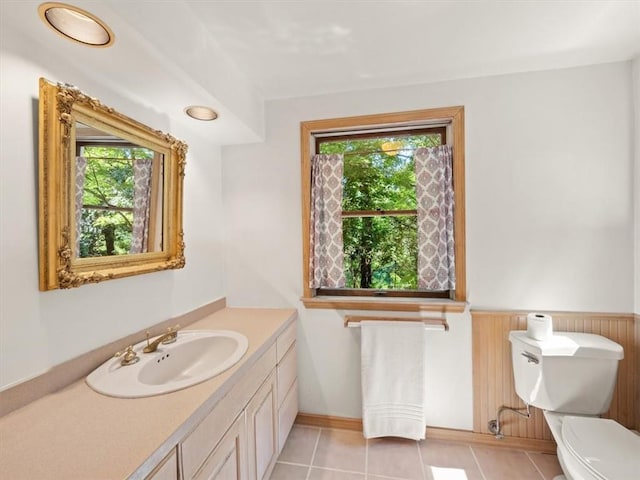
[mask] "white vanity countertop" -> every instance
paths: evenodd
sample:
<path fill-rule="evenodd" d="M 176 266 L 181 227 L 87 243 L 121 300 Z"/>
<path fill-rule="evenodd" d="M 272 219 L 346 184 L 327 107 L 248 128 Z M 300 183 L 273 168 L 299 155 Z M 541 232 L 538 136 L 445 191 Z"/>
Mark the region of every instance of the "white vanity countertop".
<path fill-rule="evenodd" d="M 13 480 L 76 479 L 87 480 L 137 478 L 144 478 L 152 469 L 206 414 L 231 388 L 239 377 L 247 371 L 296 317 L 295 309 L 269 309 L 225 308 L 190 325 L 187 329 L 219 329 L 234 330 L 244 334 L 249 339 L 249 348 L 238 364 L 214 378 L 186 389 L 158 396 L 132 399 L 113 398 L 96 393 L 82 379 L 57 392 L 46 396 L 0 418 L 0 477 Z"/>

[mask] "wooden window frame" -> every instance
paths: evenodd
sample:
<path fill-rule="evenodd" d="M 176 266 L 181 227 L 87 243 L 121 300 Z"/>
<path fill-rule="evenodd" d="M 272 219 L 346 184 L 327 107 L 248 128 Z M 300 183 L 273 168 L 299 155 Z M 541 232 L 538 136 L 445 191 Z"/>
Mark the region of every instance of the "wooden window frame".
<path fill-rule="evenodd" d="M 303 253 L 303 294 L 301 300 L 307 308 L 413 311 L 464 311 L 466 304 L 466 262 L 465 231 L 464 110 L 463 106 L 449 107 L 383 114 L 336 118 L 301 122 L 302 229 Z M 373 295 L 360 298 L 348 294 L 339 296 L 317 295 L 316 289 L 309 288 L 311 185 L 311 158 L 316 150 L 316 138 L 333 133 L 344 132 L 416 127 L 446 127 L 447 144 L 453 145 L 453 176 L 455 205 L 454 232 L 456 267 L 456 290 L 451 292 L 451 298 L 429 298 L 409 297 L 401 298 L 388 294 L 383 297 Z"/>

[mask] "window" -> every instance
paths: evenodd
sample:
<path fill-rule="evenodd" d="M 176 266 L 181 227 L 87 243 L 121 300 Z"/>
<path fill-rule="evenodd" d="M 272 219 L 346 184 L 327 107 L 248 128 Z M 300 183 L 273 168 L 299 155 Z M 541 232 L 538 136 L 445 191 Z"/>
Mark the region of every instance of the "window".
<path fill-rule="evenodd" d="M 140 253 L 158 249 L 157 243 L 161 242 L 161 235 L 156 235 L 157 208 L 160 162 L 153 150 L 124 142 L 102 141 L 76 141 L 76 187 L 77 257 L 81 258 Z"/>
<path fill-rule="evenodd" d="M 417 148 L 438 146 L 446 143 L 446 128 L 435 127 L 372 133 L 359 133 L 328 137 L 318 136 L 316 143 L 316 154 L 342 154 L 344 159 L 342 223 L 343 239 L 343 266 L 346 280 L 345 289 L 318 289 L 316 294 L 341 295 L 348 294 L 386 296 L 449 296 L 449 290 L 436 294 L 418 291 L 416 182 L 414 154 Z"/>
<path fill-rule="evenodd" d="M 303 300 L 307 307 L 356 308 L 379 308 L 380 304 L 391 305 L 395 297 L 406 297 L 398 305 L 407 310 L 419 308 L 410 299 L 422 302 L 423 297 L 465 301 L 464 206 L 464 168 L 463 107 L 450 108 L 306 122 L 301 125 L 302 138 L 304 290 Z M 419 218 L 416 195 L 415 152 L 447 144 L 453 146 L 452 175 L 454 199 L 452 257 L 455 256 L 455 288 L 424 288 L 424 282 L 418 282 L 418 242 Z M 319 159 L 314 154 L 321 154 L 326 161 L 339 161 L 342 187 L 341 210 L 337 215 L 342 238 L 341 266 L 344 276 L 338 288 L 309 280 L 314 268 L 314 242 L 312 196 L 312 163 Z M 355 297 L 370 297 L 359 302 Z"/>

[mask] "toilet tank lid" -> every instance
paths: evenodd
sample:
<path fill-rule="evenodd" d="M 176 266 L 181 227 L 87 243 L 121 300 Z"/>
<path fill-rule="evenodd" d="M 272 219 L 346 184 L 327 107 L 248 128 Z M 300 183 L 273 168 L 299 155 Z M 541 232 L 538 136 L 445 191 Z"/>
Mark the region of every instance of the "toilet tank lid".
<path fill-rule="evenodd" d="M 553 332 L 553 336 L 549 339 L 544 341 L 539 341 L 527 336 L 527 331 L 511 331 L 509 334 L 509 339 L 511 343 L 518 342 L 524 343 L 527 349 L 531 350 L 531 352 L 543 356 L 567 356 L 589 358 L 604 358 L 620 360 L 624 357 L 623 347 L 617 343 L 611 340 L 599 335 L 587 333 L 571 332 Z"/>

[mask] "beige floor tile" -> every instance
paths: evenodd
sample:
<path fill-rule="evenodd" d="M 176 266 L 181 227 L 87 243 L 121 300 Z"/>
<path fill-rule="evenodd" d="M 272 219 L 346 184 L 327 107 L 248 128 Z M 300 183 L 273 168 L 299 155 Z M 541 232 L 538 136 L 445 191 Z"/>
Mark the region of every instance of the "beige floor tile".
<path fill-rule="evenodd" d="M 429 439 L 418 443 L 408 440 L 388 438 L 370 440 L 366 456 L 366 442 L 360 432 L 328 429 L 295 425 L 273 472 L 271 480 L 305 480 L 308 472 L 311 480 L 364 480 L 363 467 L 366 457 L 369 462 L 366 480 L 476 480 L 551 480 L 562 473 L 556 455 L 536 453 L 526 453 L 516 450 L 469 445 L 464 443 Z M 309 473 L 307 465 L 312 461 L 314 449 L 316 453 L 313 459 L 314 465 Z"/>
<path fill-rule="evenodd" d="M 382 475 L 373 475 L 369 474 L 368 476 L 367 474 L 367 480 L 409 480 L 409 479 L 402 477 L 389 477 Z"/>
<path fill-rule="evenodd" d="M 341 430 L 322 429 L 313 462 L 313 466 L 327 467 L 334 469 L 345 470 L 365 473 L 366 440 L 360 432 Z"/>
<path fill-rule="evenodd" d="M 487 480 L 542 480 L 541 476 L 528 456 L 522 451 L 485 447 L 472 447 L 482 472 Z"/>
<path fill-rule="evenodd" d="M 411 440 L 407 440 L 395 438 L 369 439 L 368 452 L 368 473 L 372 475 L 378 475 L 413 480 L 423 480 L 422 468 L 418 451 L 417 442 Z"/>
<path fill-rule="evenodd" d="M 295 465 L 291 465 L 279 463 L 276 463 L 275 467 L 270 477 L 270 480 L 305 480 L 308 471 L 308 467 L 304 467 Z"/>
<path fill-rule="evenodd" d="M 365 480 L 365 475 L 362 473 L 354 473 L 331 470 L 316 468 L 312 468 L 310 473 L 309 480 Z"/>
<path fill-rule="evenodd" d="M 282 452 L 279 457 L 280 461 L 306 465 L 310 465 L 313 453 L 320 429 L 315 427 L 309 427 L 294 425 L 285 444 Z"/>
<path fill-rule="evenodd" d="M 563 473 L 556 455 L 547 454 L 539 453 L 528 453 L 529 456 L 534 463 L 543 475 L 545 480 L 553 480 L 554 477 L 563 474 Z"/>
<path fill-rule="evenodd" d="M 385 476 L 375 475 L 368 474 L 366 478 L 368 479 L 366 480 L 407 480 L 406 478 L 396 477 Z"/>
<path fill-rule="evenodd" d="M 481 474 L 470 447 L 466 444 L 429 439 L 419 442 L 422 459 L 425 466 L 425 471 L 427 480 L 437 480 L 444 478 L 471 480 L 483 480 Z"/>

